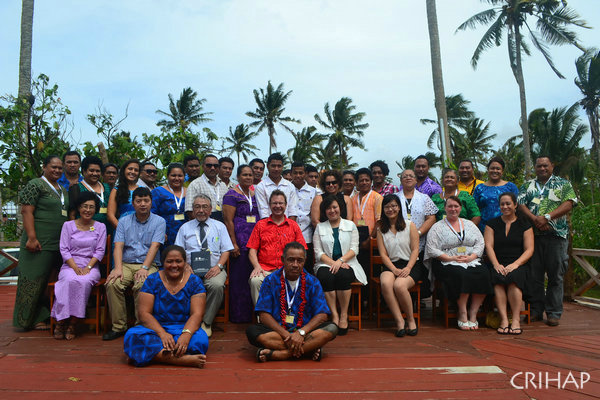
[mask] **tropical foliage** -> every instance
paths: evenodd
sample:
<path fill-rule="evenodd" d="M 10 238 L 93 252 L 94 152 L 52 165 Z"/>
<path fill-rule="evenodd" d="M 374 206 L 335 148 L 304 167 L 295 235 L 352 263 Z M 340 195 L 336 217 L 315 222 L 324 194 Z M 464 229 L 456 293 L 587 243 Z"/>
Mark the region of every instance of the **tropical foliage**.
<path fill-rule="evenodd" d="M 247 163 L 249 156 L 254 156 L 257 154 L 253 151 L 259 149 L 249 142 L 258 137 L 258 132 L 249 132 L 249 126 L 244 124 L 240 124 L 236 126 L 235 130 L 232 130 L 232 127 L 229 127 L 229 135 L 224 138 L 225 143 L 230 145 L 224 148 L 224 151 L 228 151 L 230 156 L 235 152 L 237 156 L 237 165 L 240 166 L 240 154 Z"/>
<path fill-rule="evenodd" d="M 314 164 L 319 162 L 318 158 L 316 157 L 322 143 L 328 136 L 317 132 L 317 128 L 313 126 L 302 128 L 301 131 L 292 133 L 296 143 L 294 147 L 288 150 L 287 155 L 292 162 L 301 162 L 307 164 Z"/>
<path fill-rule="evenodd" d="M 208 116 L 212 112 L 203 112 L 203 105 L 206 101 L 206 98 L 198 99 L 198 94 L 192 88 L 188 87 L 183 89 L 178 100 L 175 101 L 171 94 L 168 95 L 169 103 L 169 111 L 156 110 L 156 113 L 169 118 L 160 120 L 156 123 L 163 131 L 170 132 L 174 131 L 185 132 L 191 129 L 192 126 L 196 126 L 212 120 Z"/>
<path fill-rule="evenodd" d="M 583 96 L 579 103 L 587 114 L 592 138 L 592 152 L 596 160 L 597 166 L 600 167 L 600 120 L 599 116 L 600 110 L 600 53 L 594 49 L 590 49 L 576 60 L 577 77 L 575 79 L 575 84 L 580 90 Z"/>

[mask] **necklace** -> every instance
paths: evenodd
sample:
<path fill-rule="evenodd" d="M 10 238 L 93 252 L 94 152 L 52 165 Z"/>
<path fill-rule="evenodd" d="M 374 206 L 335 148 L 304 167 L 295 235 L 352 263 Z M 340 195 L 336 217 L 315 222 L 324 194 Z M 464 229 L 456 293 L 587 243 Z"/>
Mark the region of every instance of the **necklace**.
<path fill-rule="evenodd" d="M 169 284 L 167 285 L 173 287 L 167 287 L 168 291 L 173 294 L 177 292 L 178 288 L 181 284 L 183 281 L 185 277 L 185 272 L 182 276 L 182 277 L 178 283 L 174 286 L 171 285 L 173 285 L 165 275 L 165 283 Z"/>

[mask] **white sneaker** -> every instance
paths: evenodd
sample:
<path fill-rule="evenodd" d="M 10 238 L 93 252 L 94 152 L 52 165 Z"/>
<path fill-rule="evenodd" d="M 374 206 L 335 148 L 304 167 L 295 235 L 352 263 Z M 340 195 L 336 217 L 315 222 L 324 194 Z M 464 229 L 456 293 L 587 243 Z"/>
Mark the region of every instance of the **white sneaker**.
<path fill-rule="evenodd" d="M 202 321 L 201 327 L 205 332 L 208 337 L 210 338 L 212 336 L 212 332 L 211 325 L 207 325 L 203 322 Z"/>

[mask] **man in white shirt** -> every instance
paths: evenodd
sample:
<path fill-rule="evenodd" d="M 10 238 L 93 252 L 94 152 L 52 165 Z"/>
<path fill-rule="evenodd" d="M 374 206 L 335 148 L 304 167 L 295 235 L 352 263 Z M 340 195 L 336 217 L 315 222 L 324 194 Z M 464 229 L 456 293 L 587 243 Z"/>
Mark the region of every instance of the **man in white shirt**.
<path fill-rule="evenodd" d="M 185 204 L 185 210 L 191 220 L 193 217 L 193 202 L 196 196 L 203 194 L 210 198 L 212 207 L 211 218 L 223 222 L 222 209 L 222 201 L 225 194 L 228 190 L 226 185 L 218 178 L 219 164 L 219 160 L 215 155 L 209 154 L 204 157 L 203 164 L 203 174 L 189 185 L 187 190 Z"/>
<path fill-rule="evenodd" d="M 298 162 L 294 162 L 291 169 L 292 179 L 292 184 L 295 186 L 298 199 L 297 208 L 298 213 L 296 221 L 301 229 L 304 238 L 308 247 L 305 269 L 309 272 L 313 274 L 314 258 L 314 254 L 312 244 L 313 229 L 310 216 L 312 201 L 317 194 L 315 188 L 309 185 L 305 180 L 305 164 Z"/>
<path fill-rule="evenodd" d="M 187 256 L 187 262 L 195 273 L 202 278 L 207 292 L 206 307 L 202 323 L 202 327 L 210 338 L 212 333 L 211 324 L 223 301 L 223 293 L 227 276 L 225 268 L 230 252 L 234 248 L 224 224 L 211 218 L 211 199 L 207 196 L 202 194 L 195 197 L 193 201 L 193 214 L 195 219 L 188 222 L 181 226 L 176 237 L 175 244 L 184 248 Z M 206 261 L 203 265 L 200 259 L 209 255 L 210 265 Z"/>
<path fill-rule="evenodd" d="M 279 153 L 274 153 L 269 156 L 267 162 L 268 176 L 264 178 L 259 184 L 255 186 L 255 194 L 258 206 L 260 218 L 263 219 L 269 217 L 271 213 L 269 206 L 269 199 L 272 192 L 277 189 L 282 191 L 285 195 L 287 200 L 287 207 L 285 211 L 285 216 L 295 221 L 298 214 L 297 207 L 298 199 L 295 186 L 290 182 L 282 178 L 283 164 L 283 156 Z"/>

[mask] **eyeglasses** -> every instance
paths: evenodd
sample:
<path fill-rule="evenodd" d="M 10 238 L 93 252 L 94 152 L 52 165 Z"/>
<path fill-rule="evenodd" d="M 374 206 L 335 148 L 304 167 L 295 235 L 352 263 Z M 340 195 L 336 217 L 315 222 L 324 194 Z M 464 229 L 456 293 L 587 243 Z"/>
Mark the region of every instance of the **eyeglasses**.
<path fill-rule="evenodd" d="M 219 166 L 219 164 L 205 164 L 205 168 L 218 168 Z"/>
<path fill-rule="evenodd" d="M 211 205 L 206 204 L 200 205 L 202 204 L 195 204 L 194 206 L 193 204 L 193 209 L 211 209 Z"/>
<path fill-rule="evenodd" d="M 389 204 L 384 207 L 384 210 L 392 210 L 397 209 L 399 208 L 397 204 Z"/>
<path fill-rule="evenodd" d="M 414 179 L 415 177 L 415 175 L 405 175 L 400 177 L 402 178 L 400 179 Z"/>
<path fill-rule="evenodd" d="M 157 174 L 158 171 L 154 169 L 146 169 L 143 171 L 147 174 Z"/>
<path fill-rule="evenodd" d="M 327 186 L 333 186 L 338 184 L 338 182 L 336 181 L 326 181 L 325 184 Z"/>
<path fill-rule="evenodd" d="M 81 205 L 80 208 L 84 210 L 95 210 L 95 205 Z"/>

